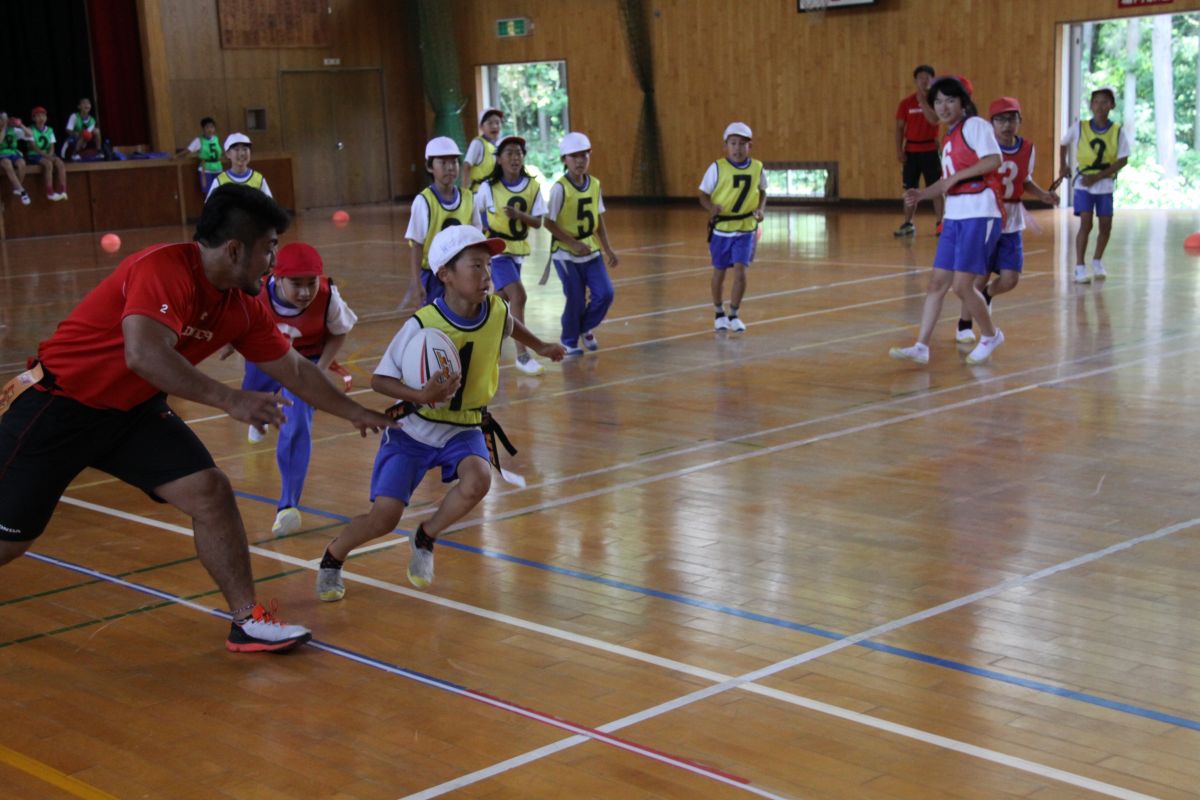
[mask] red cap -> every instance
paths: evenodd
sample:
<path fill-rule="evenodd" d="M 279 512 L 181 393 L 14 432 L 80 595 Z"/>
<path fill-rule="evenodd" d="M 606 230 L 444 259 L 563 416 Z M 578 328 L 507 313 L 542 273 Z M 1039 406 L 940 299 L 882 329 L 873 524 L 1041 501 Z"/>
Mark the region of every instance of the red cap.
<path fill-rule="evenodd" d="M 275 277 L 295 277 L 318 276 L 323 275 L 323 262 L 318 252 L 308 244 L 296 242 L 287 244 L 278 250 L 274 273 Z"/>
<path fill-rule="evenodd" d="M 48 114 L 47 110 L 41 106 L 35 106 L 31 112 L 31 116 L 35 115 L 39 113 Z"/>
<path fill-rule="evenodd" d="M 1019 102 L 1016 98 L 1007 96 L 1002 96 L 993 101 L 990 106 L 988 112 L 989 119 L 1001 114 L 1016 111 L 1019 115 L 1022 110 Z"/>

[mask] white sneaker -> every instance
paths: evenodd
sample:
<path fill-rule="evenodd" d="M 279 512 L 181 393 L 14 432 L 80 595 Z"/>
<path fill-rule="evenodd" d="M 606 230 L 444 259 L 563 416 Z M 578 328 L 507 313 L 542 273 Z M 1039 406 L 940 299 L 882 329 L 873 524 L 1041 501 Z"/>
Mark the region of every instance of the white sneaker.
<path fill-rule="evenodd" d="M 1087 267 L 1081 264 L 1074 267 L 1074 283 L 1085 284 L 1091 283 L 1092 277 L 1088 274 Z"/>
<path fill-rule="evenodd" d="M 584 347 L 589 351 L 597 351 L 599 347 L 598 342 L 593 332 L 588 331 L 583 337 L 582 342 Z"/>
<path fill-rule="evenodd" d="M 516 368 L 521 372 L 527 375 L 535 376 L 541 374 L 545 371 L 543 366 L 530 355 L 527 353 L 523 353 L 517 357 L 515 364 Z"/>
<path fill-rule="evenodd" d="M 1092 265 L 1092 273 L 1095 280 L 1105 280 L 1107 276 L 1105 268 L 1100 260 L 1093 260 Z"/>
<path fill-rule="evenodd" d="M 341 569 L 333 568 L 319 568 L 316 579 L 316 592 L 319 600 L 326 602 L 335 602 L 341 600 L 345 594 L 345 589 Z"/>
<path fill-rule="evenodd" d="M 272 601 L 272 607 L 269 611 L 260 604 L 254 607 L 251 617 L 239 624 L 235 622 L 231 624 L 231 630 L 226 642 L 227 649 L 232 652 L 283 652 L 311 640 L 311 632 L 303 626 L 284 624 L 276 618 L 275 605 Z"/>
<path fill-rule="evenodd" d="M 19 194 L 21 204 L 27 206 L 31 205 L 31 199 L 27 191 L 22 191 L 17 194 Z"/>
<path fill-rule="evenodd" d="M 955 342 L 962 344 L 968 344 L 973 343 L 977 340 L 972 328 L 958 330 L 955 337 Z"/>
<path fill-rule="evenodd" d="M 969 365 L 977 365 L 986 362 L 990 357 L 996 348 L 1003 344 L 1004 340 L 1004 336 L 1001 330 L 997 327 L 995 336 L 989 337 L 981 337 L 978 344 L 967 357 L 966 362 Z"/>
<path fill-rule="evenodd" d="M 714 331 L 725 331 L 729 330 L 729 319 L 723 315 L 722 316 L 716 317 L 714 321 Z"/>
<path fill-rule="evenodd" d="M 255 426 L 249 426 L 248 431 L 247 438 L 250 443 L 255 444 L 261 442 L 265 437 L 265 432 L 261 432 Z M 264 425 L 264 431 L 267 428 Z"/>
<path fill-rule="evenodd" d="M 732 332 L 746 332 L 747 327 L 739 317 L 733 317 L 729 319 L 729 330 Z"/>
<path fill-rule="evenodd" d="M 272 527 L 272 534 L 277 537 L 289 535 L 296 532 L 301 528 L 302 518 L 301 514 L 298 509 L 292 507 L 280 509 L 277 514 Z"/>
<path fill-rule="evenodd" d="M 52 202 L 57 202 L 65 199 L 65 196 L 61 194 L 56 192 L 51 193 L 47 194 L 47 199 Z"/>
<path fill-rule="evenodd" d="M 418 548 L 416 544 L 416 532 L 409 536 L 410 548 L 410 560 L 407 571 L 407 577 L 413 585 L 419 588 L 426 588 L 434 581 L 434 555 L 432 549 L 427 550 L 422 548 Z"/>
<path fill-rule="evenodd" d="M 920 343 L 917 343 L 912 346 L 904 348 L 894 347 L 890 349 L 889 354 L 893 359 L 911 361 L 920 365 L 928 364 L 929 360 L 929 347 Z"/>

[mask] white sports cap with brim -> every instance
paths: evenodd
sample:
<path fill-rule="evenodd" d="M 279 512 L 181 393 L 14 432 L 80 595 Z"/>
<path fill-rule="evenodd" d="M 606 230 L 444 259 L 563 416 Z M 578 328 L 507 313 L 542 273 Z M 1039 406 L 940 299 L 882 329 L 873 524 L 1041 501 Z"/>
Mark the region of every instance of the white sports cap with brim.
<path fill-rule="evenodd" d="M 486 117 L 490 114 L 498 114 L 502 119 L 506 116 L 502 109 L 494 107 L 488 107 L 481 111 L 478 118 L 478 125 L 482 125 Z"/>
<path fill-rule="evenodd" d="M 740 122 L 733 122 L 727 126 L 722 137 L 724 142 L 732 135 L 737 135 L 752 141 L 752 131 L 750 127 L 744 123 Z"/>
<path fill-rule="evenodd" d="M 428 258 L 431 269 L 435 272 L 452 261 L 460 252 L 469 247 L 481 245 L 486 247 L 492 257 L 504 251 L 506 245 L 503 239 L 485 237 L 481 231 L 470 225 L 453 225 L 437 233 L 431 244 Z"/>
<path fill-rule="evenodd" d="M 1097 88 L 1092 91 L 1089 97 L 1093 96 L 1097 93 L 1104 92 L 1109 94 L 1115 106 L 1117 95 L 1116 89 L 1112 86 L 1106 85 Z"/>
<path fill-rule="evenodd" d="M 564 156 L 572 154 L 592 150 L 591 142 L 585 134 L 577 132 L 569 132 L 563 138 L 560 143 L 560 155 Z"/>
<path fill-rule="evenodd" d="M 248 146 L 252 146 L 250 138 L 244 134 L 239 132 L 229 134 L 224 143 L 224 150 L 228 151 L 234 146 L 238 144 L 244 144 Z"/>
<path fill-rule="evenodd" d="M 433 139 L 428 142 L 425 148 L 425 160 L 437 157 L 461 157 L 461 152 L 456 142 L 449 137 L 441 136 Z"/>

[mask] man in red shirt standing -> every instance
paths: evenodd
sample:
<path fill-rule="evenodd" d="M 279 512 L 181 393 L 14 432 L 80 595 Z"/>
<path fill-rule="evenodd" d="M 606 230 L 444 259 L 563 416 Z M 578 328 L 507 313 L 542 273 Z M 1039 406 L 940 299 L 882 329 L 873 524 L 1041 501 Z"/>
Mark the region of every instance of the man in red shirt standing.
<path fill-rule="evenodd" d="M 918 189 L 922 176 L 927 187 L 941 178 L 941 167 L 938 152 L 938 118 L 927 98 L 927 93 L 934 76 L 934 69 L 928 65 L 920 65 L 914 70 L 915 92 L 902 100 L 897 108 L 895 138 L 897 159 L 902 166 L 903 189 Z M 912 220 L 917 206 L 906 206 L 904 223 L 893 234 L 898 237 L 915 235 L 916 230 Z M 933 199 L 939 234 L 943 210 L 943 198 L 939 195 Z"/>
<path fill-rule="evenodd" d="M 251 362 L 312 405 L 349 421 L 362 432 L 393 426 L 387 417 L 360 406 L 334 387 L 314 364 L 297 354 L 256 297 L 273 265 L 279 236 L 290 224 L 286 213 L 267 195 L 242 185 L 219 188 L 206 203 L 192 243 L 158 245 L 133 254 L 86 296 L 40 347 L 32 368 L 10 384 L 0 401 L 12 400 L 0 421 L 0 566 L 22 555 L 43 531 L 68 484 L 86 467 L 95 467 L 145 491 L 155 501 L 170 503 L 192 517 L 196 552 L 229 604 L 233 624 L 225 646 L 233 652 L 284 651 L 310 640 L 312 634 L 302 626 L 284 624 L 256 601 L 245 529 L 229 482 L 195 434 L 167 405 L 166 394 L 217 407 L 239 421 L 260 427 L 285 422 L 279 395 L 233 389 L 205 375 L 193 365 L 230 343 Z"/>

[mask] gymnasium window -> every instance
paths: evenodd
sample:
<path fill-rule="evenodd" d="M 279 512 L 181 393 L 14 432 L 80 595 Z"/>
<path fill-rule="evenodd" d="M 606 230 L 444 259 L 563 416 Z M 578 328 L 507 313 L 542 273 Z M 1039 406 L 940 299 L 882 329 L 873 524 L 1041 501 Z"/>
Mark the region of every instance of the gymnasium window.
<path fill-rule="evenodd" d="M 765 163 L 764 167 L 767 176 L 768 194 L 771 199 L 837 199 L 836 164 L 827 162 L 810 162 L 804 163 L 794 162 L 792 163 Z"/>

